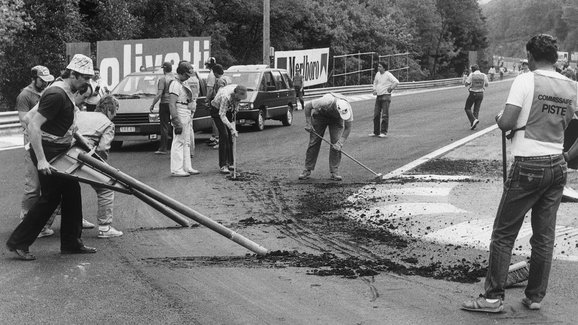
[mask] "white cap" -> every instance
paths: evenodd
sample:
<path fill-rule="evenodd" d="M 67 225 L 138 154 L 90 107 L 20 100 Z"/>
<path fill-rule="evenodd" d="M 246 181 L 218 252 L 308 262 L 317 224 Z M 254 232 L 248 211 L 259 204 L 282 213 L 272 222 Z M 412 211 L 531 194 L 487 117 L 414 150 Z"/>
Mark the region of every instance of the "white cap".
<path fill-rule="evenodd" d="M 343 120 L 349 120 L 352 114 L 352 110 L 351 106 L 348 101 L 347 101 L 343 99 L 337 99 L 336 101 L 336 105 L 340 115 Z"/>

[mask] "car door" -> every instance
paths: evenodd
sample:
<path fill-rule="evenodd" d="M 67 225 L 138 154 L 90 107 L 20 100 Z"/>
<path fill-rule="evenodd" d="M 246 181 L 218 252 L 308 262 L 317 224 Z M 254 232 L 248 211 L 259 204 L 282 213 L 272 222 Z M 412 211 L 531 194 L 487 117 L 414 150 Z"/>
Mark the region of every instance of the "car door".
<path fill-rule="evenodd" d="M 256 102 L 260 104 L 259 107 L 266 107 L 266 114 L 265 118 L 270 118 L 273 112 L 278 105 L 278 94 L 277 87 L 275 83 L 275 79 L 270 71 L 263 72 L 261 84 L 260 89 L 258 96 L 261 97 L 256 99 Z"/>
<path fill-rule="evenodd" d="M 276 91 L 276 95 L 274 108 L 272 110 L 272 116 L 285 116 L 288 105 L 289 97 L 289 89 L 287 84 L 283 78 L 279 70 L 272 70 L 271 73 L 273 77 L 275 83 Z"/>

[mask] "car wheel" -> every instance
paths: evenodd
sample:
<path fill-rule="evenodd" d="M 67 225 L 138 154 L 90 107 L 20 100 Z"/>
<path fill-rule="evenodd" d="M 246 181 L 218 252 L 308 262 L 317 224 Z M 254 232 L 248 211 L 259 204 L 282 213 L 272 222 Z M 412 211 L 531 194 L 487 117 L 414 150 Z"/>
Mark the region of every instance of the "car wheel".
<path fill-rule="evenodd" d="M 290 107 L 289 107 L 286 114 L 282 119 L 281 121 L 284 126 L 288 126 L 292 125 L 293 115 L 293 109 Z"/>
<path fill-rule="evenodd" d="M 123 141 L 112 141 L 111 144 L 111 148 L 115 150 L 117 150 L 121 148 L 123 143 Z"/>
<path fill-rule="evenodd" d="M 264 130 L 264 126 L 265 118 L 263 117 L 264 113 L 262 110 L 258 116 L 257 120 L 255 122 L 255 129 L 258 131 L 262 131 Z"/>

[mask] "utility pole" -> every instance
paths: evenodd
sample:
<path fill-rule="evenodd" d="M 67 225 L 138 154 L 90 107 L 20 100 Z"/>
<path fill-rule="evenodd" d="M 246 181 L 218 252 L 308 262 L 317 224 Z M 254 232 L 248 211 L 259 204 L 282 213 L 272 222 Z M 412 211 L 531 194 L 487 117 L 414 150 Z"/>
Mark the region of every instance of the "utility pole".
<path fill-rule="evenodd" d="M 270 62 L 270 52 L 269 54 L 270 46 L 270 0 L 263 0 L 263 63 L 269 66 Z"/>

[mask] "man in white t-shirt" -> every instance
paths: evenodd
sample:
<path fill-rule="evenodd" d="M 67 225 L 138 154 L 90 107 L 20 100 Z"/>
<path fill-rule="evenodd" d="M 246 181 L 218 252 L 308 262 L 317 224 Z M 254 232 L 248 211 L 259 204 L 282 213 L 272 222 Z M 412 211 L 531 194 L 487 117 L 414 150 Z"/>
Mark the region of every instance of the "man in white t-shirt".
<path fill-rule="evenodd" d="M 513 246 L 527 213 L 531 210 L 531 221 L 533 233 L 530 242 L 532 248 L 528 282 L 522 304 L 532 310 L 540 309 L 542 300 L 546 293 L 554 249 L 556 218 L 567 176 L 567 153 L 563 153 L 564 132 L 570 121 L 576 118 L 576 110 L 578 99 L 577 83 L 556 72 L 554 66 L 557 60 L 557 42 L 551 35 L 541 34 L 531 38 L 526 45 L 527 54 L 531 73 L 520 74 L 513 82 L 504 110 L 496 117 L 497 125 L 504 131 L 511 131 L 508 137 L 512 139 L 511 151 L 514 156 L 514 161 L 504 186 L 504 190 L 495 221 L 491 238 L 488 270 L 485 282 L 485 293 L 476 299 L 464 302 L 461 308 L 469 311 L 498 312 L 503 311 L 504 287 L 508 273 Z"/>

